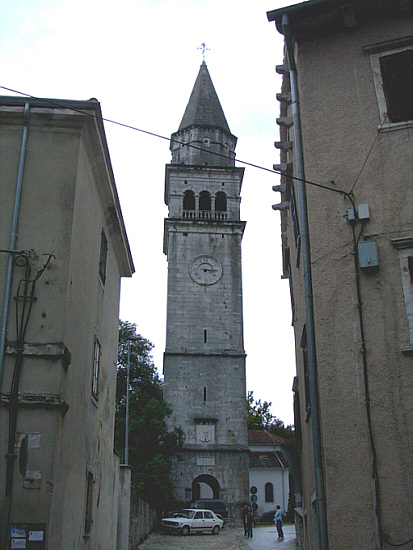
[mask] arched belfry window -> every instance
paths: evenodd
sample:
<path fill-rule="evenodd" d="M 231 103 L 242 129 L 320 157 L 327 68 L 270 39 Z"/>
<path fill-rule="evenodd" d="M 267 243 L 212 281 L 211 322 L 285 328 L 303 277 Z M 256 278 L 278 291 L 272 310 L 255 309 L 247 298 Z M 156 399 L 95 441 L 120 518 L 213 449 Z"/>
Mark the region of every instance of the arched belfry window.
<path fill-rule="evenodd" d="M 274 502 L 273 488 L 273 484 L 269 482 L 265 484 L 265 502 Z"/>
<path fill-rule="evenodd" d="M 221 212 L 225 212 L 227 209 L 227 200 L 226 195 L 224 192 L 220 191 L 221 192 L 217 192 L 215 200 L 215 211 Z"/>
<path fill-rule="evenodd" d="M 207 191 L 203 191 L 200 193 L 199 204 L 199 210 L 202 211 L 211 211 L 211 197 L 209 192 Z"/>
<path fill-rule="evenodd" d="M 186 190 L 184 194 L 183 206 L 183 210 L 195 210 L 195 197 L 194 192 L 190 190 Z"/>

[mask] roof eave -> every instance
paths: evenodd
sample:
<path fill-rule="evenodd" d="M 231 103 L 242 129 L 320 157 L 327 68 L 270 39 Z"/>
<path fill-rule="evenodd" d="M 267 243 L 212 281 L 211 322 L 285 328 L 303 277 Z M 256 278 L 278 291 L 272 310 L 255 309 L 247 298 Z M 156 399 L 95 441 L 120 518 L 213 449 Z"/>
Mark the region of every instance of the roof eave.
<path fill-rule="evenodd" d="M 370 23 L 374 19 L 388 20 L 411 16 L 412 10 L 412 0 L 386 0 L 385 4 L 372 2 L 368 0 L 360 0 L 349 2 L 349 0 L 337 0 L 333 2 L 329 0 L 308 0 L 308 1 L 267 12 L 267 18 L 270 22 L 274 21 L 279 32 L 283 35 L 282 20 L 284 15 L 288 15 L 292 34 L 296 37 L 307 37 L 318 34 L 323 31 L 328 33 L 347 30 Z"/>

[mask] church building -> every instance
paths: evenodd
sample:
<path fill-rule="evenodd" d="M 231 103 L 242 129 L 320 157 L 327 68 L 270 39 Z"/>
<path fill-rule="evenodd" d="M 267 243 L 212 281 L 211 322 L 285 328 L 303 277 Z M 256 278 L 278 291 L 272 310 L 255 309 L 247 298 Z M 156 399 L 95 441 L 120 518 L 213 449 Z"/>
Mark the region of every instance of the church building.
<path fill-rule="evenodd" d="M 219 498 L 225 502 L 230 512 L 248 498 L 248 444 L 247 440 L 245 358 L 243 335 L 241 245 L 245 224 L 240 218 L 240 195 L 244 169 L 235 166 L 235 149 L 237 138 L 231 133 L 204 60 L 201 66 L 179 129 L 171 137 L 172 163 L 166 166 L 165 201 L 169 208 L 164 231 L 164 249 L 168 262 L 168 281 L 166 347 L 164 357 L 164 397 L 174 410 L 169 419 L 171 427 L 181 427 L 185 435 L 183 451 L 174 464 L 173 475 L 176 500 L 184 502 L 194 501 L 200 498 Z"/>

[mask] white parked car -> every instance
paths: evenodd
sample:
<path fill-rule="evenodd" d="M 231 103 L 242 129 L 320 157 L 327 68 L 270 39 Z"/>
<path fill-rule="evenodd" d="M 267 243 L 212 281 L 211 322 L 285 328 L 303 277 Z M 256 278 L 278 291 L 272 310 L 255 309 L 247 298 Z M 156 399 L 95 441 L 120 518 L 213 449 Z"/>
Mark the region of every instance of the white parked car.
<path fill-rule="evenodd" d="M 166 531 L 172 531 L 179 532 L 184 535 L 187 535 L 192 532 L 198 532 L 209 531 L 216 535 L 218 534 L 223 527 L 224 523 L 222 519 L 218 518 L 216 514 L 210 510 L 204 510 L 185 509 L 172 512 L 170 517 L 164 518 L 161 522 L 162 528 Z"/>

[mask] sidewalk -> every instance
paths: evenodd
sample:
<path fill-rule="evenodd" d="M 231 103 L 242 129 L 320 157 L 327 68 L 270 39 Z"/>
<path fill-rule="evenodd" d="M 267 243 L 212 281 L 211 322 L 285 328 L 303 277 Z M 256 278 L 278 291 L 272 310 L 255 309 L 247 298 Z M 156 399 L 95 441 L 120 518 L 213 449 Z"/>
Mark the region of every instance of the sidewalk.
<path fill-rule="evenodd" d="M 294 525 L 283 525 L 284 536 L 284 540 L 278 540 L 277 531 L 276 527 L 275 526 L 261 527 L 256 527 L 253 531 L 253 538 L 246 538 L 244 539 L 252 550 L 293 550 L 297 549 L 296 542 L 295 528 Z"/>

